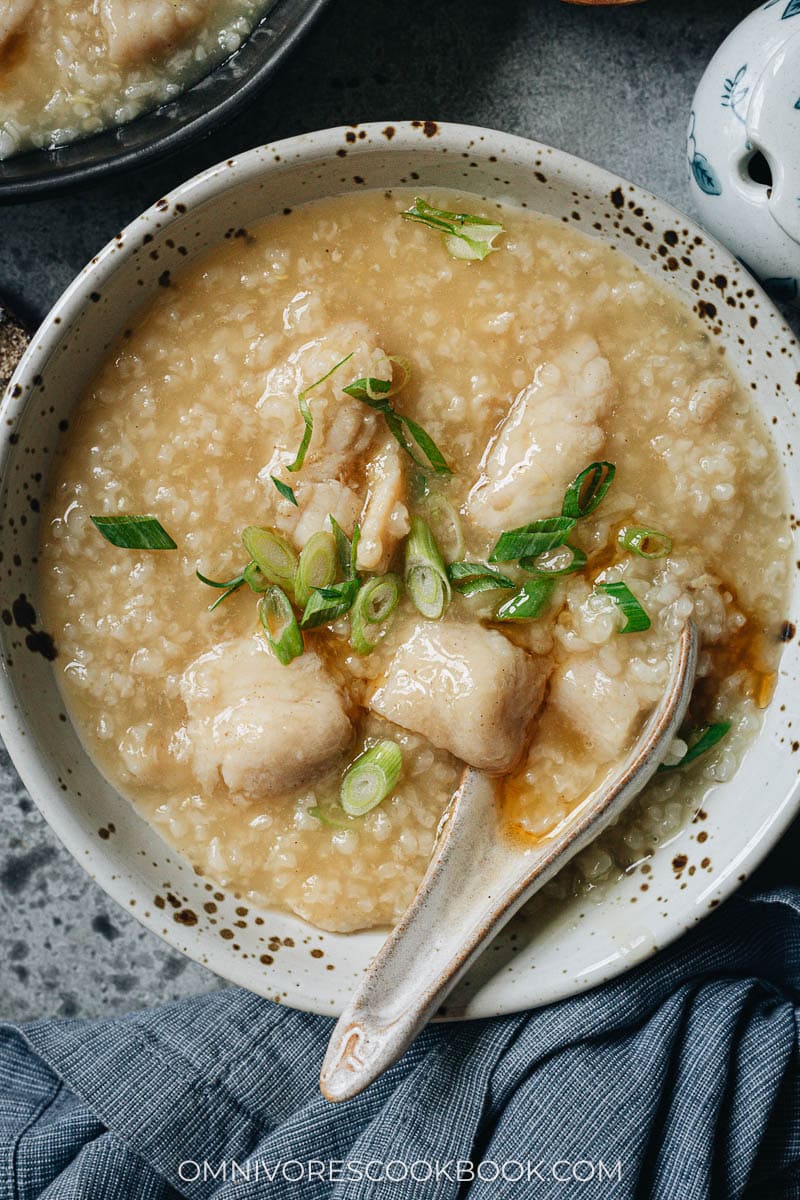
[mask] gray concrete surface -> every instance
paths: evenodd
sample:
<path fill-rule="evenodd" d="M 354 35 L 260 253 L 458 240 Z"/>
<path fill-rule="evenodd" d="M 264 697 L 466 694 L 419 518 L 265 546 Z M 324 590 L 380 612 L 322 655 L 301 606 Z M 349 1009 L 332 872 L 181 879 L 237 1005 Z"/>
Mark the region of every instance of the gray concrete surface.
<path fill-rule="evenodd" d="M 596 162 L 643 185 L 684 209 L 689 205 L 684 162 L 684 130 L 693 90 L 706 62 L 727 32 L 755 6 L 750 0 L 651 0 L 639 6 L 619 9 L 580 8 L 555 0 L 447 0 L 435 5 L 413 5 L 384 0 L 333 0 L 330 12 L 253 107 L 228 128 L 198 146 L 150 169 L 67 197 L 0 210 L 0 293 L 17 299 L 33 316 L 42 316 L 81 266 L 112 234 L 173 185 L 219 159 L 261 142 L 317 128 L 360 121 L 426 117 L 485 125 L 534 137 Z M 21 786 L 0 749 L 0 1018 L 107 1015 L 221 986 L 208 971 L 180 957 L 107 899 L 56 841 Z"/>

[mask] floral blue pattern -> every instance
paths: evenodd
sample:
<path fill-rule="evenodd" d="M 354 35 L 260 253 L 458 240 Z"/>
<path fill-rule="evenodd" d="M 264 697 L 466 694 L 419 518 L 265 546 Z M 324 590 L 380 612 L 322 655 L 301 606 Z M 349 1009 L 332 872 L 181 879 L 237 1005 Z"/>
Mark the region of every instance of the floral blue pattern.
<path fill-rule="evenodd" d="M 788 4 L 781 15 L 781 19 L 787 19 L 800 14 L 800 0 L 789 0 Z M 783 1 L 781 0 L 768 0 L 763 9 L 768 9 Z"/>
<path fill-rule="evenodd" d="M 705 194 L 713 196 L 721 195 L 722 189 L 719 180 L 707 158 L 697 150 L 695 134 L 696 114 L 692 111 L 690 118 L 687 147 L 689 166 L 696 184 Z"/>
<path fill-rule="evenodd" d="M 748 95 L 750 90 L 749 86 L 745 86 L 743 82 L 747 68 L 747 64 L 743 64 L 736 72 L 732 78 L 725 77 L 721 101 L 722 107 L 729 107 L 737 119 L 744 125 L 745 117 L 740 107 Z"/>

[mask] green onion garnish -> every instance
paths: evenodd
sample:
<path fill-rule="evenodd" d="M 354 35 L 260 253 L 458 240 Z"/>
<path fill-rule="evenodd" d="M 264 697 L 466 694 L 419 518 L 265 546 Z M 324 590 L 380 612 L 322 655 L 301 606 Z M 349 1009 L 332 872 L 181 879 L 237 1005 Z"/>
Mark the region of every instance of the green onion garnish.
<path fill-rule="evenodd" d="M 423 512 L 445 559 L 451 562 L 461 559 L 467 550 L 460 517 L 453 503 L 442 492 L 434 491 L 428 494 L 423 505 Z"/>
<path fill-rule="evenodd" d="M 91 521 L 109 543 L 120 548 L 155 550 L 170 550 L 178 548 L 176 543 L 155 517 L 148 515 L 121 514 L 110 516 L 90 516 Z"/>
<path fill-rule="evenodd" d="M 352 605 L 359 588 L 358 579 L 352 579 L 327 587 L 313 590 L 304 610 L 301 622 L 302 629 L 315 628 L 333 621 L 348 612 Z"/>
<path fill-rule="evenodd" d="M 388 428 L 399 444 L 416 465 L 424 469 L 432 468 L 437 475 L 448 475 L 452 473 L 438 446 L 426 431 L 412 419 L 397 412 L 389 400 L 392 390 L 392 382 L 369 377 L 356 380 L 343 389 L 346 394 L 361 401 L 384 416 Z M 406 436 L 406 430 L 410 433 L 414 441 L 426 457 L 427 462 L 423 462 L 416 456 L 412 445 Z"/>
<path fill-rule="evenodd" d="M 216 599 L 208 608 L 208 612 L 213 612 L 222 602 L 239 589 L 246 581 L 244 572 L 229 580 L 225 581 L 215 581 L 205 576 L 198 570 L 196 570 L 196 576 L 203 584 L 216 589 L 224 589 L 223 594 Z"/>
<path fill-rule="evenodd" d="M 626 584 L 619 582 L 596 584 L 596 590 L 610 596 L 622 613 L 625 619 L 625 623 L 619 632 L 625 634 L 645 631 L 651 627 L 651 621 L 645 610 Z"/>
<path fill-rule="evenodd" d="M 666 534 L 660 531 L 644 527 L 627 526 L 620 530 L 618 540 L 620 546 L 640 557 L 647 559 L 657 559 L 665 557 L 671 553 L 673 544 L 671 538 Z"/>
<path fill-rule="evenodd" d="M 540 617 L 550 603 L 555 587 L 555 580 L 543 576 L 539 576 L 528 581 L 520 588 L 518 592 L 502 605 L 498 610 L 495 616 L 495 620 L 511 620 L 534 619 Z"/>
<path fill-rule="evenodd" d="M 554 577 L 567 575 L 579 571 L 586 565 L 587 557 L 584 552 L 568 543 L 563 544 L 534 558 L 527 557 L 520 560 L 521 567 L 534 573 Z"/>
<path fill-rule="evenodd" d="M 320 806 L 314 806 L 307 809 L 307 813 L 329 827 L 341 830 L 351 828 L 352 822 L 339 806 L 331 806 L 327 809 L 324 809 Z M 340 812 L 342 817 L 337 816 Z"/>
<path fill-rule="evenodd" d="M 358 817 L 368 813 L 389 796 L 397 784 L 402 768 L 402 751 L 398 744 L 389 740 L 382 740 L 371 747 L 355 759 L 342 778 L 340 789 L 340 799 L 343 810 L 350 816 Z"/>
<path fill-rule="evenodd" d="M 562 516 L 578 519 L 586 517 L 596 509 L 606 494 L 616 474 L 616 467 L 611 462 L 601 461 L 592 463 L 576 477 L 565 493 L 562 509 Z"/>
<path fill-rule="evenodd" d="M 450 563 L 447 568 L 448 577 L 454 589 L 462 595 L 467 597 L 486 591 L 500 589 L 514 589 L 517 585 L 512 580 L 495 569 L 481 562 L 460 561 Z"/>
<path fill-rule="evenodd" d="M 269 476 L 280 495 L 296 507 L 299 505 L 294 492 L 290 486 L 273 475 Z"/>
<path fill-rule="evenodd" d="M 451 590 L 444 561 L 428 524 L 418 516 L 412 516 L 410 532 L 405 546 L 405 559 L 404 582 L 409 595 L 419 612 L 428 619 L 437 619 L 442 616 L 451 599 Z"/>
<path fill-rule="evenodd" d="M 577 523 L 575 519 L 563 515 L 533 522 L 527 525 L 502 533 L 489 558 L 489 562 L 505 562 L 525 558 L 537 557 L 564 544 Z"/>
<path fill-rule="evenodd" d="M 271 585 L 259 602 L 258 609 L 260 620 L 270 646 L 278 659 L 283 665 L 287 665 L 295 658 L 302 654 L 304 649 L 303 639 L 289 599 L 280 587 Z"/>
<path fill-rule="evenodd" d="M 684 768 L 706 753 L 722 740 L 730 730 L 731 722 L 721 722 L 712 725 L 703 727 L 695 732 L 690 745 L 683 757 L 677 762 L 673 764 L 662 764 L 657 768 L 657 773 L 664 773 Z"/>
<path fill-rule="evenodd" d="M 401 214 L 403 219 L 424 224 L 430 228 L 443 234 L 446 248 L 452 257 L 468 260 L 482 260 L 498 248 L 493 245 L 494 238 L 504 231 L 503 226 L 491 220 L 466 213 L 457 213 L 435 208 L 417 196 L 411 208 Z"/>
<path fill-rule="evenodd" d="M 265 575 L 255 561 L 251 561 L 246 566 L 242 574 L 244 582 L 248 584 L 252 591 L 256 593 L 264 593 L 270 585 L 270 581 Z"/>
<path fill-rule="evenodd" d="M 352 542 L 332 515 L 328 515 L 333 532 L 341 571 L 346 580 L 355 579 L 357 575 L 356 566 L 357 550 L 360 537 L 360 528 L 357 522 L 354 526 Z"/>
<path fill-rule="evenodd" d="M 333 534 L 325 531 L 319 531 L 311 536 L 300 553 L 297 570 L 294 579 L 294 595 L 298 607 L 305 608 L 314 589 L 327 588 L 334 583 L 337 573 L 338 559 L 336 542 Z"/>
<path fill-rule="evenodd" d="M 273 529 L 249 526 L 242 532 L 242 541 L 250 556 L 255 562 L 269 582 L 288 590 L 292 590 L 299 560 L 290 544 Z"/>
<path fill-rule="evenodd" d="M 368 654 L 374 649 L 389 620 L 399 603 L 401 591 L 401 581 L 396 575 L 388 574 L 381 577 L 372 578 L 361 586 L 355 598 L 351 613 L 351 645 L 358 654 Z"/>
<path fill-rule="evenodd" d="M 301 469 L 309 446 L 313 430 L 313 419 L 307 399 L 309 393 L 322 384 L 352 357 L 352 353 L 339 361 L 324 375 L 299 394 L 298 403 L 305 426 L 303 436 L 294 461 L 285 468 L 291 472 L 296 472 Z"/>

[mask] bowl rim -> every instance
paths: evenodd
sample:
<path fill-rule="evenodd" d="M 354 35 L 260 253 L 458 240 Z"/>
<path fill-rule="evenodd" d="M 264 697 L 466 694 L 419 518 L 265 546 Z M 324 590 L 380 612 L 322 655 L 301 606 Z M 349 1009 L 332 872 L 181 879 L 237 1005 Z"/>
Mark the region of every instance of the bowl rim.
<path fill-rule="evenodd" d="M 206 169 L 175 187 L 165 198 L 136 217 L 85 266 L 57 300 L 30 343 L 0 402 L 0 422 L 6 431 L 30 401 L 35 389 L 20 386 L 33 378 L 90 303 L 90 292 L 103 292 L 106 281 L 119 271 L 148 234 L 161 236 L 186 212 L 274 169 L 276 160 L 291 160 L 293 167 L 331 158 L 354 129 L 366 131 L 366 140 L 359 143 L 359 152 L 423 149 L 428 144 L 425 129 L 432 122 L 390 119 L 307 132 L 251 149 Z M 235 984 L 252 990 L 252 979 L 237 955 L 197 949 L 194 942 L 183 946 L 166 933 L 156 912 L 147 917 L 139 904 L 132 910 L 122 895 L 130 896 L 131 881 L 118 883 L 102 845 L 91 843 L 57 811 L 58 793 L 44 766 L 39 746 L 17 723 L 14 688 L 4 660 L 0 660 L 0 730 L 14 765 L 37 807 L 64 846 L 111 898 L 165 942 Z M 743 265 L 692 218 L 650 192 L 593 163 L 526 137 L 487 128 L 456 123 L 435 122 L 437 131 L 450 145 L 473 146 L 482 138 L 529 158 L 546 152 L 550 165 L 566 174 L 577 171 L 590 174 L 594 186 L 607 192 L 621 186 L 668 218 L 701 235 L 723 267 L 745 278 L 764 314 L 776 322 L 772 332 L 786 341 L 787 353 L 800 370 L 800 350 L 793 333 L 772 301 Z M 735 859 L 738 874 L 724 870 L 714 882 L 715 904 L 728 898 L 774 846 L 800 810 L 800 774 L 788 794 Z M 669 946 L 709 912 L 675 913 L 656 944 L 641 943 L 615 962 L 597 984 L 617 977 Z M 435 1019 L 460 1020 L 505 1015 L 532 1007 L 523 995 L 518 1000 L 473 1007 Z M 552 1003 L 597 986 L 594 982 L 576 986 L 574 980 L 552 980 L 538 1004 Z M 302 987 L 287 1001 L 288 1005 L 331 1017 L 331 1009 L 323 1006 L 308 989 Z M 0 482 L 4 480 L 11 448 L 7 435 L 0 440 Z M 393 132 L 390 146 L 381 135 L 391 126 Z M 749 750 L 756 746 L 762 734 L 757 735 Z M 298 918 L 308 929 L 316 928 Z"/>
<path fill-rule="evenodd" d="M 265 45 L 266 57 L 250 72 L 244 76 L 232 92 L 175 129 L 154 137 L 145 144 L 106 155 L 96 161 L 15 180 L 0 180 L 0 203 L 19 203 L 49 195 L 58 195 L 160 160 L 207 136 L 229 121 L 251 102 L 330 5 L 333 0 L 275 0 L 261 17 L 238 49 L 171 100 L 146 110 L 124 125 L 111 125 L 86 138 L 79 138 L 55 149 L 27 150 L 6 160 L 8 163 L 28 159 L 39 162 L 58 151 L 81 145 L 90 146 L 93 140 L 117 129 L 132 127 L 141 119 L 152 115 L 169 104 L 177 103 L 239 54 L 262 25 L 274 20 L 294 4 L 302 5 L 297 15 L 275 45 Z"/>

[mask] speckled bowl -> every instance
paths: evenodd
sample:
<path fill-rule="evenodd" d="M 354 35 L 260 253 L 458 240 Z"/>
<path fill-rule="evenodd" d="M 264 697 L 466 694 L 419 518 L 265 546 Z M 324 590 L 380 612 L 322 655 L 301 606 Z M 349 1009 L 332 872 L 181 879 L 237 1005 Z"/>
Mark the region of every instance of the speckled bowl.
<path fill-rule="evenodd" d="M 380 124 L 315 133 L 259 148 L 204 172 L 140 216 L 86 267 L 45 320 L 12 381 L 0 412 L 4 436 L 0 466 L 2 561 L 0 731 L 29 790 L 60 839 L 110 895 L 171 944 L 229 979 L 272 999 L 324 1014 L 337 1015 L 363 968 L 382 940 L 381 934 L 334 935 L 317 931 L 293 916 L 254 909 L 206 881 L 168 847 L 98 773 L 65 715 L 49 658 L 51 643 L 36 621 L 38 517 L 54 458 L 67 433 L 73 407 L 101 359 L 166 276 L 234 230 L 282 208 L 327 195 L 404 184 L 464 188 L 484 196 L 507 199 L 562 219 L 618 248 L 683 297 L 725 347 L 774 435 L 786 472 L 794 513 L 800 513 L 800 479 L 795 448 L 800 442 L 796 400 L 800 364 L 796 344 L 777 311 L 741 266 L 682 215 L 633 186 L 564 153 L 500 132 L 426 122 Z M 634 870 L 607 891 L 601 903 L 576 902 L 515 920 L 448 999 L 447 1016 L 457 1018 L 494 1015 L 552 1001 L 599 983 L 639 962 L 698 921 L 737 887 L 778 838 L 798 808 L 800 748 L 792 721 L 800 696 L 800 651 L 793 627 L 800 619 L 800 572 L 787 618 L 777 691 L 761 732 L 732 783 L 717 787 L 704 811 L 640 870 Z"/>
<path fill-rule="evenodd" d="M 59 192 L 129 169 L 138 169 L 208 134 L 232 117 L 250 102 L 328 4 L 330 0 L 271 0 L 265 13 L 252 32 L 237 51 L 177 97 L 123 125 L 110 127 L 96 134 L 52 150 L 34 150 L 0 161 L 0 203 L 24 201 L 46 193 Z"/>

